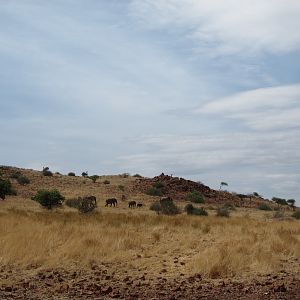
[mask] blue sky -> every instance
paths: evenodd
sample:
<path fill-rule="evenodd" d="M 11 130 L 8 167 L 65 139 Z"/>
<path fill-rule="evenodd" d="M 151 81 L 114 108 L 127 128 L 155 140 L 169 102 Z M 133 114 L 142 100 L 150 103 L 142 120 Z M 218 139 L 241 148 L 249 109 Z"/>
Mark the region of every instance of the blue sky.
<path fill-rule="evenodd" d="M 300 199 L 300 33 L 300 2 L 296 0 L 227 0 L 172 0 L 92 1 L 74 0 L 32 1 L 0 0 L 0 100 L 1 164 L 39 169 L 46 165 L 55 171 L 80 173 L 86 170 L 91 174 L 115 174 L 127 172 L 153 176 L 162 172 L 202 181 L 216 189 L 222 180 L 229 183 L 229 190 L 246 193 L 256 191 L 267 197 L 277 196 Z"/>

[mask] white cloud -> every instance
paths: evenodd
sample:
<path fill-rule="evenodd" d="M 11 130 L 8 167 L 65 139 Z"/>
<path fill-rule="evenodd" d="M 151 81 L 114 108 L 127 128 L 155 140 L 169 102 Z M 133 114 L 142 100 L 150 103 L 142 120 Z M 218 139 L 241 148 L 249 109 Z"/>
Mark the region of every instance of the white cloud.
<path fill-rule="evenodd" d="M 184 32 L 186 36 L 193 39 L 196 43 L 195 47 L 201 52 L 210 52 L 211 55 L 230 54 L 251 54 L 259 52 L 282 53 L 300 49 L 300 31 L 296 29 L 300 28 L 300 2 L 296 0 L 223 0 L 163 0 L 153 1 L 147 0 L 143 1 L 137 0 L 133 0 L 131 3 L 132 14 L 140 19 L 145 26 L 152 29 L 163 28 L 170 31 L 175 30 L 180 30 Z"/>
<path fill-rule="evenodd" d="M 243 121 L 249 127 L 256 130 L 267 130 L 288 128 L 300 126 L 300 84 L 295 85 L 281 86 L 276 87 L 262 88 L 244 92 L 209 102 L 200 107 L 196 108 L 192 113 L 202 115 L 208 115 L 212 114 L 220 117 L 231 118 Z"/>

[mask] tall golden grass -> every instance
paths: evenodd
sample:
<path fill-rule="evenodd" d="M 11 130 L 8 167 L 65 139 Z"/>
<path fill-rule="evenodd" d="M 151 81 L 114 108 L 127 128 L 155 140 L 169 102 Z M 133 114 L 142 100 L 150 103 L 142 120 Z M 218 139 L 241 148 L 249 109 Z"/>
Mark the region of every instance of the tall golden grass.
<path fill-rule="evenodd" d="M 10 209 L 5 212 L 0 213 L 0 265 L 16 265 L 23 267 L 34 264 L 41 267 L 55 267 L 60 266 L 65 268 L 78 267 L 83 268 L 87 267 L 92 263 L 113 263 L 119 271 L 137 268 L 147 270 L 150 274 L 157 275 L 163 267 L 167 269 L 167 275 L 178 275 L 178 271 L 188 274 L 201 273 L 213 278 L 231 276 L 252 276 L 256 274 L 276 271 L 280 268 L 289 266 L 282 266 L 284 259 L 300 258 L 300 223 L 296 221 L 259 221 L 246 218 L 218 218 L 214 216 L 204 217 L 193 217 L 182 215 L 171 217 L 166 216 L 118 213 L 96 213 L 84 215 L 75 212 L 55 211 L 32 212 L 14 209 Z M 174 264 L 175 256 L 185 263 L 178 266 Z"/>

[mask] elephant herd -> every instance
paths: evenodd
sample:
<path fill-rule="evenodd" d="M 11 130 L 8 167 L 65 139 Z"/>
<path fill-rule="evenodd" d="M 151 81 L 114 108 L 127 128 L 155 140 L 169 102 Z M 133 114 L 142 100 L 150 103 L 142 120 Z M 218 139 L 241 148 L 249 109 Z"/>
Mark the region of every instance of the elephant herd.
<path fill-rule="evenodd" d="M 112 207 L 112 206 L 116 207 L 118 204 L 118 202 L 116 198 L 110 198 L 106 200 L 106 202 L 105 207 L 109 207 L 108 206 Z M 142 203 L 138 203 L 135 201 L 129 201 L 128 203 L 128 207 L 131 208 L 136 208 L 134 207 L 140 208 L 144 205 Z"/>

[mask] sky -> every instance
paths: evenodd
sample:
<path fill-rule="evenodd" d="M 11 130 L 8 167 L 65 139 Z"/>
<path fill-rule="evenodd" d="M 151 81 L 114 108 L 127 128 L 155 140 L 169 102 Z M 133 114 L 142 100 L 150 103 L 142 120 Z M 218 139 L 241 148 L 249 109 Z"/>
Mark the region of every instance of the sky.
<path fill-rule="evenodd" d="M 0 164 L 37 169 L 47 166 L 52 170 L 64 173 L 88 171 L 90 175 L 99 174 L 139 173 L 145 176 L 153 176 L 163 173 L 203 182 L 213 188 L 218 188 L 221 181 L 228 182 L 228 190 L 243 193 L 257 192 L 266 197 L 294 198 L 300 206 L 300 4 L 297 0 L 109 0 L 55 0 L 49 1 L 27 0 L 0 0 Z"/>

